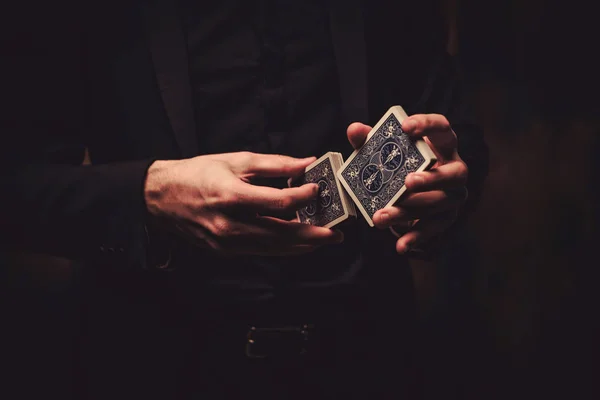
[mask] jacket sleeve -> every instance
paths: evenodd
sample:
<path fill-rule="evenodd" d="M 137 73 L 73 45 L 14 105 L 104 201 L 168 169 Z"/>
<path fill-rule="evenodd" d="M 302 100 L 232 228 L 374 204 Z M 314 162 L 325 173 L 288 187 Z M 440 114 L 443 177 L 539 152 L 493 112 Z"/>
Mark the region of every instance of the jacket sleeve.
<path fill-rule="evenodd" d="M 54 163 L 13 163 L 3 166 L 2 182 L 5 189 L 1 206 L 2 233 L 4 247 L 48 254 L 79 260 L 105 261 L 111 264 L 121 264 L 129 266 L 145 266 L 145 251 L 146 235 L 144 230 L 145 208 L 143 197 L 143 183 L 150 161 L 136 161 L 125 163 L 96 166 L 78 166 Z"/>
<path fill-rule="evenodd" d="M 411 113 L 438 113 L 447 117 L 458 138 L 458 150 L 459 154 L 469 168 L 469 175 L 467 185 L 469 196 L 465 205 L 465 211 L 469 213 L 475 209 L 480 200 L 483 189 L 484 182 L 489 170 L 489 150 L 485 141 L 483 129 L 477 123 L 466 92 L 466 86 L 461 71 L 457 56 L 451 56 L 446 52 L 442 52 L 432 67 L 423 92 L 417 104 L 411 109 Z"/>

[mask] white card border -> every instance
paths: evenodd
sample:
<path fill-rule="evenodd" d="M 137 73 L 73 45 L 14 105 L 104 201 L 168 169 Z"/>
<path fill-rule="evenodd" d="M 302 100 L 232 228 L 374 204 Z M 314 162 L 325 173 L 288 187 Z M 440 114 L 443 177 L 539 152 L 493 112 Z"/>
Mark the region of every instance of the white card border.
<path fill-rule="evenodd" d="M 370 217 L 368 212 L 364 209 L 359 201 L 342 175 L 342 173 L 356 156 L 360 150 L 360 148 L 354 151 L 348 158 L 337 173 L 338 180 L 344 187 L 347 193 L 352 199 L 370 227 L 374 227 L 374 223 Z M 420 172 L 432 166 L 437 160 L 435 155 L 426 142 L 422 139 L 417 139 L 413 142 L 426 160 L 415 172 Z M 367 136 L 365 144 L 387 119 L 393 113 L 400 123 L 408 116 L 401 106 L 397 105 L 389 108 L 388 110 L 371 130 Z M 401 189 L 392 198 L 389 202 L 379 209 L 395 204 L 406 190 L 406 185 L 403 185 Z"/>
<path fill-rule="evenodd" d="M 330 228 L 348 219 L 350 215 L 348 211 L 347 207 L 343 199 L 344 192 L 344 188 L 340 184 L 339 179 L 335 179 L 343 209 L 344 213 L 343 215 L 323 226 L 323 228 Z M 333 157 L 335 152 L 327 152 L 322 156 L 305 168 L 305 173 L 309 171 L 327 158 L 329 158 L 330 164 L 334 170 L 333 172 L 334 178 L 338 177 L 339 168 L 337 169 L 335 168 L 339 165 L 335 163 Z M 298 211 L 296 211 L 296 217 L 300 224 L 300 216 Z M 288 179 L 288 186 L 291 186 L 292 178 Z"/>

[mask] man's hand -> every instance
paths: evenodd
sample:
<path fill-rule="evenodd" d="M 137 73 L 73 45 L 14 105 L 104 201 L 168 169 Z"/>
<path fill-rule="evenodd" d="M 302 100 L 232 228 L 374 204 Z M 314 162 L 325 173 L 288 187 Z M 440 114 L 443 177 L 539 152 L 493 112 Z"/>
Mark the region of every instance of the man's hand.
<path fill-rule="evenodd" d="M 458 211 L 467 197 L 466 184 L 468 169 L 457 152 L 457 138 L 448 121 L 444 116 L 437 114 L 421 114 L 408 117 L 402 123 L 403 130 L 410 136 L 424 138 L 439 159 L 431 170 L 409 174 L 405 182 L 407 190 L 399 202 L 393 206 L 385 208 L 376 212 L 373 219 L 376 227 L 383 229 L 393 227 L 401 235 L 396 244 L 396 251 L 401 254 L 417 247 L 446 230 L 456 219 Z M 347 137 L 355 149 L 362 146 L 371 128 L 361 123 L 352 123 L 347 130 Z"/>
<path fill-rule="evenodd" d="M 304 206 L 317 195 L 318 187 L 314 183 L 295 188 L 278 189 L 250 184 L 253 177 L 289 177 L 299 175 L 316 158 L 298 159 L 285 156 L 240 152 L 201 156 L 185 160 L 157 161 L 149 168 L 145 186 L 145 198 L 148 211 L 160 222 L 198 244 L 208 246 L 216 251 L 234 255 L 288 255 L 309 252 L 322 245 L 342 242 L 342 233 L 332 230 L 260 215 L 271 213 L 292 212 Z"/>

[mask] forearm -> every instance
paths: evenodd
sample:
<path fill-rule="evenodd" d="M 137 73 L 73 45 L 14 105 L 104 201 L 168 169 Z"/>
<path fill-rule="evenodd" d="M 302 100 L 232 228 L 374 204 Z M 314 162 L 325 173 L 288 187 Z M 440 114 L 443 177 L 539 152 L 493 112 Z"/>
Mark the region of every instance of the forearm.
<path fill-rule="evenodd" d="M 4 167 L 2 176 L 5 189 L 0 208 L 4 246 L 82 260 L 104 260 L 108 263 L 144 266 L 145 240 L 144 224 L 145 216 L 145 206 L 143 192 L 145 177 L 152 160 L 145 160 L 103 165 L 79 166 L 48 164 L 34 164 Z"/>

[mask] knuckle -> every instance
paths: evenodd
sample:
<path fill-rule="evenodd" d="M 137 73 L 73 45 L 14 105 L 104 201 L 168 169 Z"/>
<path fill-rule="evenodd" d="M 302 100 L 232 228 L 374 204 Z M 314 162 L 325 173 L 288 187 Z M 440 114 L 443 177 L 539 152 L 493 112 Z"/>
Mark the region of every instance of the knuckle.
<path fill-rule="evenodd" d="M 221 189 L 218 194 L 206 200 L 209 205 L 214 209 L 226 209 L 231 207 L 235 205 L 239 200 L 239 195 L 233 191 L 228 189 L 222 190 L 224 189 L 220 188 Z"/>
<path fill-rule="evenodd" d="M 227 204 L 231 200 L 232 194 L 230 189 L 229 182 L 213 178 L 209 178 L 204 183 L 204 189 L 199 193 L 199 197 L 205 205 L 211 208 L 219 208 Z"/>
<path fill-rule="evenodd" d="M 283 200 L 278 198 L 271 201 L 272 208 L 276 210 L 280 210 L 283 209 Z"/>
<path fill-rule="evenodd" d="M 219 197 L 218 204 L 219 206 L 224 208 L 228 207 L 233 203 L 234 199 L 235 196 L 230 192 L 228 191 L 224 191 Z"/>
<path fill-rule="evenodd" d="M 231 230 L 231 223 L 225 218 L 220 217 L 213 220 L 213 222 L 211 231 L 213 235 L 222 240 L 230 236 Z"/>
<path fill-rule="evenodd" d="M 425 114 L 422 119 L 421 126 L 423 130 L 429 129 L 435 126 L 435 114 Z"/>
<path fill-rule="evenodd" d="M 433 116 L 437 122 L 437 126 L 438 124 L 440 128 L 444 130 L 451 130 L 451 126 L 449 121 L 448 120 L 444 115 L 440 114 L 433 114 Z"/>
<path fill-rule="evenodd" d="M 438 130 L 442 128 L 443 123 L 441 119 L 441 115 L 439 114 L 427 114 L 424 119 L 424 124 L 426 129 L 433 129 Z"/>
<path fill-rule="evenodd" d="M 228 207 L 232 207 L 241 202 L 242 196 L 239 192 L 231 191 L 229 191 L 224 195 L 223 200 L 223 205 Z"/>
<path fill-rule="evenodd" d="M 416 116 L 418 117 L 413 117 L 413 121 L 414 129 L 415 132 L 419 133 L 423 132 L 425 128 L 425 124 L 426 120 L 424 116 Z"/>
<path fill-rule="evenodd" d="M 285 210 L 290 208 L 293 204 L 293 198 L 289 195 L 283 195 L 275 200 L 275 208 L 281 210 Z"/>
<path fill-rule="evenodd" d="M 243 152 L 238 152 L 237 157 L 239 162 L 243 163 L 241 164 L 249 165 L 253 164 L 256 160 L 256 156 L 254 153 L 247 151 L 241 151 Z"/>

